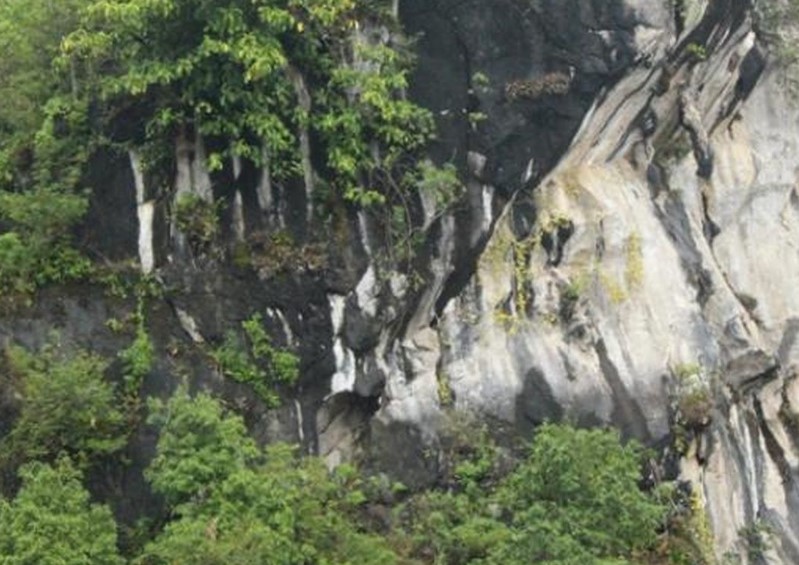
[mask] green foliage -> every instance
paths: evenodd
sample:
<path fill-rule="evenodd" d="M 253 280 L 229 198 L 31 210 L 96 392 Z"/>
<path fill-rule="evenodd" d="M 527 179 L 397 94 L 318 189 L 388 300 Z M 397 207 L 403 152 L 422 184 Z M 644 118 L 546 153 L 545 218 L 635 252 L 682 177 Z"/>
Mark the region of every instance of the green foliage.
<path fill-rule="evenodd" d="M 390 171 L 402 156 L 423 146 L 432 137 L 433 123 L 430 113 L 397 95 L 407 87 L 408 56 L 383 44 L 371 44 L 362 41 L 357 43 L 352 58 L 359 64 L 337 66 L 332 73 L 331 82 L 332 92 L 325 97 L 327 107 L 319 122 L 320 129 L 330 148 L 328 160 L 331 168 L 336 174 L 337 184 L 343 188 L 345 197 L 363 206 L 368 206 L 385 202 L 388 195 L 378 191 L 372 181 L 364 188 L 362 181 L 364 174 L 371 180 L 381 171 Z M 370 148 L 376 140 L 384 150 L 381 156 Z"/>
<path fill-rule="evenodd" d="M 36 261 L 34 256 L 30 253 L 18 234 L 13 231 L 0 235 L 0 286 L 4 294 L 26 294 L 33 289 L 31 274 L 36 271 Z"/>
<path fill-rule="evenodd" d="M 204 136 L 230 140 L 229 147 L 208 157 L 212 170 L 222 167 L 224 158 L 235 155 L 260 164 L 266 149 L 273 178 L 278 181 L 296 173 L 300 162 L 297 134 L 301 128 L 313 128 L 326 146 L 323 150 L 340 193 L 362 205 L 384 200 L 377 184 L 363 183 L 376 169 L 391 170 L 399 157 L 428 141 L 432 130 L 432 116 L 400 95 L 407 85 L 408 56 L 399 49 L 367 38 L 352 40 L 358 20 L 386 21 L 387 13 L 368 0 L 319 1 L 299 0 L 235 0 L 228 2 L 158 0 L 92 0 L 80 27 L 64 40 L 61 65 L 79 69 L 80 80 L 97 91 L 110 108 L 124 102 L 139 107 L 146 117 L 147 143 L 156 144 L 171 138 L 184 126 L 192 126 Z M 311 104 L 301 103 L 309 95 Z M 377 144 L 381 152 L 370 150 Z"/>
<path fill-rule="evenodd" d="M 139 409 L 141 404 L 139 393 L 143 380 L 151 372 L 154 362 L 154 347 L 147 331 L 144 309 L 145 305 L 145 299 L 141 289 L 138 298 L 136 313 L 134 319 L 136 325 L 134 341 L 128 346 L 117 354 L 123 365 L 123 376 L 124 400 L 133 423 L 137 422 Z"/>
<path fill-rule="evenodd" d="M 750 524 L 744 527 L 739 530 L 739 536 L 745 548 L 747 557 L 750 563 L 755 563 L 765 560 L 767 552 L 773 548 L 774 542 L 774 531 L 772 527 L 762 519 L 758 518 Z"/>
<path fill-rule="evenodd" d="M 621 563 L 643 554 L 653 546 L 667 508 L 660 500 L 638 488 L 643 450 L 633 442 L 622 446 L 616 433 L 599 430 L 578 430 L 569 426 L 545 424 L 538 429 L 528 457 L 505 478 L 497 479 L 498 450 L 486 438 L 486 431 L 471 433 L 471 454 L 463 444 L 467 428 L 457 425 L 452 447 L 455 458 L 462 458 L 455 466 L 458 483 L 447 492 L 428 492 L 411 499 L 399 513 L 411 538 L 410 554 L 417 557 L 430 556 L 435 563 L 449 564 L 472 563 L 512 565 L 534 563 Z"/>
<path fill-rule="evenodd" d="M 263 326 L 261 314 L 255 314 L 241 324 L 249 341 L 252 355 L 257 360 L 267 360 L 272 363 L 274 381 L 290 384 L 295 382 L 299 374 L 299 361 L 297 357 L 289 352 L 274 347 Z"/>
<path fill-rule="evenodd" d="M 500 451 L 489 433 L 487 425 L 468 413 L 451 411 L 442 430 L 441 452 L 446 465 L 442 468 L 443 479 L 455 490 L 462 491 L 472 498 L 480 496 L 489 485 L 496 482 Z"/>
<path fill-rule="evenodd" d="M 224 413 L 217 402 L 202 394 L 191 400 L 183 389 L 166 404 L 155 405 L 155 419 L 163 425 L 156 456 L 148 473 L 155 489 L 167 497 L 175 511 L 175 517 L 155 540 L 147 546 L 139 562 L 157 564 L 180 563 L 197 565 L 268 563 L 291 565 L 301 563 L 362 563 L 375 565 L 395 562 L 393 555 L 378 537 L 360 532 L 354 519 L 358 505 L 364 500 L 357 475 L 346 467 L 331 475 L 319 459 L 298 459 L 293 448 L 283 445 L 270 446 L 263 454 L 247 436 L 242 419 Z"/>
<path fill-rule="evenodd" d="M 129 347 L 119 352 L 119 356 L 122 361 L 124 368 L 125 383 L 127 392 L 133 394 L 137 393 L 140 382 L 151 370 L 153 363 L 153 346 L 143 322 L 140 322 L 137 326 L 134 340 Z"/>
<path fill-rule="evenodd" d="M 512 538 L 513 532 L 490 511 L 496 509 L 489 500 L 490 493 L 486 493 L 484 498 L 474 499 L 462 494 L 452 492 L 430 491 L 414 497 L 404 505 L 400 514 L 408 541 L 406 550 L 410 557 L 428 562 L 442 564 L 479 563 L 488 556 L 492 548 L 506 545 Z"/>
<path fill-rule="evenodd" d="M 695 61 L 705 61 L 708 56 L 706 48 L 702 45 L 695 43 L 689 43 L 686 47 L 686 53 Z"/>
<path fill-rule="evenodd" d="M 454 401 L 454 396 L 448 374 L 440 371 L 436 373 L 437 389 L 438 402 L 441 407 L 448 407 L 452 405 Z"/>
<path fill-rule="evenodd" d="M 486 427 L 468 419 L 455 419 L 443 436 L 441 457 L 448 462 L 443 487 L 416 494 L 396 509 L 394 520 L 377 533 L 368 518 L 377 501 L 396 501 L 396 496 L 406 496 L 404 490 L 378 480 L 365 481 L 355 469 L 345 465 L 330 473 L 320 458 L 298 456 L 294 448 L 279 444 L 262 451 L 248 434 L 242 418 L 226 411 L 219 402 L 203 392 L 191 397 L 183 386 L 167 401 L 151 400 L 149 423 L 160 428 L 155 456 L 144 475 L 166 504 L 168 512 L 156 530 L 136 544 L 142 548 L 132 562 L 143 564 L 249 564 L 420 563 L 490 565 L 593 563 L 623 563 L 647 556 L 672 555 L 676 564 L 699 554 L 686 530 L 693 523 L 682 517 L 694 515 L 673 497 L 654 496 L 637 489 L 642 449 L 635 444 L 621 445 L 615 432 L 576 430 L 568 426 L 545 425 L 539 428 L 528 457 L 508 474 L 499 449 L 490 439 Z M 0 558 L 9 554 L 8 563 L 62 563 L 55 556 L 68 556 L 68 563 L 118 563 L 113 522 L 107 509 L 90 505 L 75 468 L 63 457 L 54 468 L 39 464 L 22 468 L 23 488 L 14 502 L 0 502 L 0 528 L 13 534 L 0 538 Z M 254 350 L 268 354 L 270 344 L 258 319 L 251 319 L 245 328 Z M 663 524 L 689 542 L 660 544 L 666 553 L 651 550 Z M 14 368 L 23 374 L 38 362 L 37 357 L 21 355 Z M 667 518 L 666 504 L 678 510 Z"/>
<path fill-rule="evenodd" d="M 432 195 L 436 204 L 437 208 L 441 209 L 448 206 L 460 197 L 464 189 L 463 185 L 459 180 L 456 167 L 452 163 L 447 163 L 440 167 L 428 160 L 424 160 L 419 163 L 417 177 L 415 184 L 419 191 Z"/>
<path fill-rule="evenodd" d="M 123 416 L 117 406 L 112 386 L 102 378 L 107 363 L 97 356 L 81 351 L 67 357 L 51 346 L 43 348 L 37 355 L 13 346 L 6 352 L 7 362 L 13 373 L 18 376 L 22 399 L 20 413 L 10 434 L 4 439 L 3 449 L 12 463 L 37 459 L 51 460 L 61 453 L 67 453 L 80 463 L 116 452 L 126 444 L 126 436 L 123 426 Z"/>
<path fill-rule="evenodd" d="M 478 71 L 473 74 L 471 79 L 472 83 L 475 87 L 482 88 L 487 88 L 491 85 L 489 77 L 485 74 Z"/>
<path fill-rule="evenodd" d="M 422 226 L 414 225 L 412 200 L 407 195 L 418 192 L 425 208 L 425 227 L 429 227 L 438 218 L 451 209 L 452 205 L 463 195 L 464 187 L 459 179 L 456 167 L 449 162 L 439 167 L 427 158 L 418 163 L 404 175 L 401 185 L 395 187 L 398 197 L 393 205 L 387 208 L 385 224 L 387 228 L 388 251 L 395 264 L 403 261 L 407 263 L 412 260 L 419 246 L 424 242 L 425 236 Z"/>
<path fill-rule="evenodd" d="M 115 565 L 123 563 L 116 550 L 116 527 L 110 510 L 106 507 L 90 503 L 88 493 L 81 484 L 81 473 L 65 458 L 61 458 L 52 466 L 40 463 L 30 463 L 19 471 L 24 485 L 13 501 L 0 500 L 0 562 L 6 565 Z"/>
<path fill-rule="evenodd" d="M 77 25 L 80 10 L 89 0 L 62 0 L 58 2 L 47 0 L 4 0 L 0 5 L 0 50 L 3 54 L 0 64 L 0 99 L 4 100 L 0 108 L 0 187 L 25 185 L 26 181 L 20 173 L 30 169 L 32 162 L 37 160 L 37 150 L 42 148 L 47 130 L 41 126 L 54 116 L 54 107 L 47 102 L 60 92 L 70 92 L 69 77 L 53 71 L 52 60 L 57 56 L 62 38 Z M 40 139 L 35 139 L 41 129 Z"/>
<path fill-rule="evenodd" d="M 136 146 L 149 166 L 169 171 L 176 137 L 198 133 L 211 140 L 208 167 L 216 171 L 234 156 L 268 167 L 272 180 L 281 184 L 301 173 L 300 132 L 308 131 L 327 166 L 318 167 L 338 194 L 359 205 L 396 204 L 413 196 L 399 180 L 414 154 L 432 137 L 432 115 L 403 96 L 412 59 L 398 35 L 386 40 L 368 29 L 392 24 L 388 8 L 370 0 L 233 0 L 225 2 L 205 0 L 61 0 L 6 0 L 0 7 L 0 40 L 5 56 L 0 65 L 0 93 L 7 102 L 0 112 L 0 218 L 7 221 L 0 245 L 0 292 L 26 295 L 40 285 L 85 277 L 90 264 L 69 246 L 71 229 L 84 215 L 87 199 L 77 191 L 86 161 L 99 145 Z M 206 247 L 218 233 L 216 207 L 182 198 L 175 211 L 177 224 L 195 246 Z M 42 221 L 28 222 L 22 218 L 37 214 Z M 53 213 L 42 213 L 42 203 L 49 204 Z"/>
<path fill-rule="evenodd" d="M 87 201 L 85 197 L 56 190 L 38 189 L 29 192 L 13 193 L 0 191 L 0 219 L 7 221 L 12 230 L 0 235 L 0 293 L 26 294 L 45 284 L 85 278 L 92 269 L 88 261 L 69 246 L 69 228 L 83 217 L 87 208 Z"/>
<path fill-rule="evenodd" d="M 57 55 L 62 38 L 77 25 L 80 10 L 89 0 L 4 0 L 0 5 L 0 45 L 3 55 L 0 65 L 0 96 L 3 102 L 0 112 L 0 219 L 6 232 L 0 235 L 0 292 L 7 301 L 14 295 L 26 295 L 45 284 L 83 278 L 89 273 L 89 262 L 69 246 L 70 230 L 85 214 L 87 203 L 85 196 L 75 192 L 88 148 L 85 105 L 65 94 L 72 90 L 68 75 L 55 72 L 51 61 Z"/>
<path fill-rule="evenodd" d="M 663 515 L 663 507 L 637 488 L 643 451 L 633 442 L 621 446 L 617 433 L 598 430 L 577 430 L 569 427 L 547 424 L 538 429 L 529 457 L 504 483 L 497 496 L 503 507 L 514 513 L 513 524 L 535 524 L 542 517 L 559 524 L 557 529 L 597 556 L 619 556 L 648 547 L 654 540 L 654 533 Z"/>
<path fill-rule="evenodd" d="M 207 248 L 219 234 L 218 209 L 219 207 L 217 203 L 207 201 L 194 194 L 187 194 L 182 196 L 176 201 L 175 214 L 175 223 L 178 228 L 188 239 L 193 248 Z"/>
<path fill-rule="evenodd" d="M 715 552 L 712 528 L 701 496 L 688 483 L 665 483 L 658 486 L 655 492 L 655 497 L 666 506 L 667 510 L 659 540 L 652 556 L 659 558 L 658 562 L 667 562 L 674 565 L 714 565 L 718 563 Z"/>
<path fill-rule="evenodd" d="M 281 384 L 293 384 L 299 376 L 299 359 L 295 354 L 274 346 L 264 328 L 260 314 L 255 314 L 242 324 L 248 347 L 243 347 L 237 334 L 231 331 L 227 334 L 224 343 L 212 351 L 211 355 L 225 375 L 239 382 L 251 385 L 260 398 L 270 407 L 276 407 L 281 403 L 275 387 Z"/>
<path fill-rule="evenodd" d="M 156 491 L 173 507 L 195 498 L 205 496 L 209 490 L 236 471 L 245 468 L 247 463 L 257 458 L 258 451 L 253 441 L 248 437 L 243 421 L 238 417 L 226 414 L 219 403 L 206 394 L 199 394 L 192 399 L 185 388 L 180 388 L 167 403 L 153 399 L 149 406 L 151 414 L 147 423 L 160 427 L 160 433 L 156 454 L 146 474 Z"/>

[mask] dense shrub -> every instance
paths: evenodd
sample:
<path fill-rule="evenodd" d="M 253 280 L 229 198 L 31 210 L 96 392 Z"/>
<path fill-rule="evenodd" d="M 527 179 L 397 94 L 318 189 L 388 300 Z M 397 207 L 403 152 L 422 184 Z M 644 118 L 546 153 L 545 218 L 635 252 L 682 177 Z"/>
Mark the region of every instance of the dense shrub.
<path fill-rule="evenodd" d="M 2 454 L 5 464 L 39 459 L 52 460 L 61 453 L 67 453 L 79 462 L 88 462 L 116 452 L 125 445 L 127 436 L 123 426 L 124 420 L 111 384 L 105 380 L 103 374 L 107 364 L 101 357 L 81 351 L 68 356 L 54 347 L 46 347 L 36 355 L 14 346 L 6 352 L 7 364 L 17 378 L 21 401 L 21 410 L 12 430 L 2 443 Z"/>
<path fill-rule="evenodd" d="M 0 562 L 6 565 L 118 565 L 123 562 L 117 553 L 116 542 L 116 527 L 112 514 L 107 507 L 90 503 L 89 494 L 81 484 L 81 474 L 68 459 L 60 459 L 52 466 L 41 463 L 30 463 L 19 471 L 24 486 L 12 501 L 0 500 Z"/>

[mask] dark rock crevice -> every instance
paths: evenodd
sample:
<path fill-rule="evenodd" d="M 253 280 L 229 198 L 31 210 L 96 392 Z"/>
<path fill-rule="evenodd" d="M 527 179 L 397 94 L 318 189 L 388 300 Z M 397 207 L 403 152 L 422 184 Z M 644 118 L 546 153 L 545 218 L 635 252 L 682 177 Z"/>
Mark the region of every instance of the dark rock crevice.
<path fill-rule="evenodd" d="M 595 345 L 595 350 L 598 357 L 603 376 L 610 387 L 613 394 L 614 408 L 612 417 L 614 424 L 620 428 L 625 437 L 634 437 L 646 442 L 652 439 L 649 432 L 646 419 L 640 407 L 623 382 L 616 367 L 610 358 L 604 340 L 600 339 Z"/>

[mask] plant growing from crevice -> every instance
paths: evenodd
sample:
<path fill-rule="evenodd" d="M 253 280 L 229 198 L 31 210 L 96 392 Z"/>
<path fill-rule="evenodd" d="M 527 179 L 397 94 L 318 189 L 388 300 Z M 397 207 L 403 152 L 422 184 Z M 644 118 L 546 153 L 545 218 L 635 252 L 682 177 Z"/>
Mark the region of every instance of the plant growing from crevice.
<path fill-rule="evenodd" d="M 682 364 L 673 368 L 674 384 L 673 400 L 674 418 L 676 423 L 689 431 L 701 431 L 710 424 L 714 405 L 713 394 L 709 376 L 702 366 L 694 364 Z"/>
<path fill-rule="evenodd" d="M 628 288 L 632 290 L 640 288 L 644 279 L 644 267 L 641 237 L 638 233 L 633 233 L 627 239 L 625 243 L 625 278 Z"/>
<path fill-rule="evenodd" d="M 122 364 L 122 374 L 123 378 L 122 387 L 123 400 L 129 420 L 133 424 L 138 422 L 141 405 L 141 387 L 145 377 L 151 372 L 154 364 L 154 347 L 151 339 L 147 331 L 145 312 L 145 294 L 140 293 L 137 300 L 136 312 L 133 316 L 132 320 L 135 325 L 135 332 L 133 342 L 117 354 Z"/>
<path fill-rule="evenodd" d="M 256 232 L 250 235 L 247 240 L 234 249 L 234 259 L 239 267 L 254 268 L 263 278 L 272 278 L 281 274 L 290 273 L 294 274 L 318 271 L 324 268 L 328 263 L 328 252 L 321 243 L 311 242 L 302 244 L 298 244 L 293 236 L 286 230 L 279 230 L 271 233 L 261 232 Z"/>
<path fill-rule="evenodd" d="M 2 451 L 8 463 L 17 464 L 32 460 L 52 460 L 61 453 L 66 453 L 78 463 L 83 464 L 96 461 L 121 449 L 127 441 L 123 414 L 119 409 L 112 385 L 103 378 L 108 363 L 96 355 L 83 351 L 67 353 L 53 345 L 49 345 L 34 354 L 19 347 L 11 347 L 6 352 L 6 362 L 17 379 L 17 386 L 22 399 L 19 418 L 15 422 L 12 430 L 2 441 Z"/>
<path fill-rule="evenodd" d="M 708 56 L 707 51 L 705 47 L 699 44 L 695 43 L 690 43 L 686 46 L 685 50 L 690 59 L 695 62 L 701 62 L 706 60 Z"/>
<path fill-rule="evenodd" d="M 655 496 L 666 508 L 659 539 L 652 553 L 661 560 L 677 565 L 687 564 L 700 565 L 719 565 L 715 553 L 715 541 L 709 517 L 701 496 L 696 490 L 695 486 L 687 482 L 667 482 L 658 485 L 654 492 Z"/>
<path fill-rule="evenodd" d="M 571 77 L 566 73 L 555 71 L 530 79 L 517 79 L 509 81 L 505 86 L 505 95 L 508 100 L 512 102 L 517 101 L 534 101 L 546 95 L 564 95 L 569 92 L 571 85 Z"/>
<path fill-rule="evenodd" d="M 449 376 L 445 371 L 438 371 L 436 374 L 438 403 L 442 407 L 451 407 L 455 400 Z"/>
<path fill-rule="evenodd" d="M 399 184 L 394 185 L 393 197 L 390 204 L 385 207 L 384 230 L 386 237 L 386 249 L 389 254 L 389 267 L 411 264 L 427 235 L 423 229 L 429 229 L 439 219 L 452 210 L 452 206 L 463 196 L 465 188 L 459 178 L 457 169 L 451 162 L 438 166 L 427 158 L 419 162 L 404 175 Z M 416 206 L 421 206 L 421 212 L 424 216 L 421 226 L 415 218 L 415 210 Z M 411 195 L 418 195 L 418 200 Z"/>
<path fill-rule="evenodd" d="M 578 302 L 585 289 L 586 282 L 584 278 L 579 277 L 570 281 L 561 287 L 559 298 L 559 316 L 563 321 L 567 322 L 571 320 L 574 314 L 575 309 Z"/>
<path fill-rule="evenodd" d="M 766 553 L 773 547 L 774 530 L 766 521 L 760 518 L 756 518 L 753 522 L 748 525 L 741 528 L 738 533 L 741 542 L 744 547 L 747 558 L 751 564 L 760 562 L 766 557 Z"/>
<path fill-rule="evenodd" d="M 195 194 L 184 194 L 179 196 L 175 204 L 174 219 L 176 227 L 187 239 L 189 244 L 195 252 L 207 251 L 219 234 L 219 203 L 206 200 Z"/>
<path fill-rule="evenodd" d="M 255 314 L 248 319 L 242 322 L 243 338 L 235 332 L 229 330 L 222 344 L 211 351 L 211 356 L 224 375 L 238 382 L 251 386 L 260 399 L 271 409 L 280 406 L 280 397 L 276 388 L 282 385 L 290 385 L 295 383 L 299 376 L 299 358 L 289 351 L 275 346 L 263 326 L 261 314 Z"/>

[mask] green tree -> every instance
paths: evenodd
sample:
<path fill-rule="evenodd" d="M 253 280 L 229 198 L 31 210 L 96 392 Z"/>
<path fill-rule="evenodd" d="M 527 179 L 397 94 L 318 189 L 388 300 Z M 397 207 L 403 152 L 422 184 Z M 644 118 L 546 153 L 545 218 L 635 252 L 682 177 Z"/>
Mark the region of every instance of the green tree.
<path fill-rule="evenodd" d="M 0 51 L 4 54 L 0 61 L 0 99 L 4 100 L 0 108 L 0 186 L 13 181 L 12 165 L 22 165 L 33 146 L 35 134 L 40 128 L 45 117 L 45 109 L 49 99 L 60 92 L 69 90 L 69 74 L 65 77 L 53 67 L 53 61 L 58 54 L 63 37 L 74 30 L 78 23 L 81 8 L 88 4 L 88 0 L 3 0 L 0 4 Z"/>
<path fill-rule="evenodd" d="M 85 195 L 75 191 L 88 153 L 85 103 L 73 96 L 70 71 L 61 72 L 52 65 L 59 52 L 62 39 L 77 27 L 81 10 L 90 0 L 4 0 L 0 5 L 0 96 L 3 102 L 0 108 L 0 217 L 7 232 L 0 236 L 0 294 L 28 294 L 40 285 L 86 276 L 89 264 L 69 246 L 70 230 L 85 214 L 88 205 Z"/>
<path fill-rule="evenodd" d="M 30 353 L 21 348 L 12 347 L 5 353 L 10 369 L 19 380 L 22 398 L 20 415 L 3 443 L 4 453 L 12 464 L 37 459 L 51 460 L 62 453 L 67 453 L 79 462 L 87 462 L 118 451 L 126 444 L 127 438 L 123 425 L 123 416 L 117 405 L 113 387 L 102 377 L 107 363 L 95 355 L 81 351 L 66 357 L 53 347 L 45 347 L 37 354 Z"/>
<path fill-rule="evenodd" d="M 332 181 L 348 198 L 364 203 L 383 200 L 392 188 L 383 185 L 383 193 L 376 191 L 380 184 L 376 170 L 390 171 L 401 156 L 422 146 L 432 134 L 432 115 L 404 98 L 410 59 L 394 44 L 388 45 L 365 38 L 353 42 L 359 20 L 389 24 L 388 12 L 369 0 L 156 0 L 92 0 L 81 26 L 64 41 L 63 67 L 79 68 L 79 79 L 91 93 L 97 91 L 113 115 L 115 107 L 135 107 L 146 126 L 146 144 L 162 147 L 187 127 L 226 142 L 208 157 L 212 168 L 222 167 L 224 156 L 235 155 L 264 166 L 266 155 L 273 178 L 279 181 L 297 173 L 301 157 L 298 133 L 303 127 L 315 130 L 324 146 Z"/>
<path fill-rule="evenodd" d="M 665 513 L 664 507 L 653 497 L 638 488 L 643 452 L 641 447 L 632 441 L 622 446 L 617 432 L 598 430 L 581 430 L 562 425 L 545 424 L 538 429 L 529 456 L 502 484 L 497 493 L 497 501 L 504 510 L 512 515 L 511 524 L 516 532 L 511 545 L 499 548 L 495 554 L 499 556 L 518 555 L 517 545 L 524 547 L 528 562 L 534 554 L 540 562 L 563 560 L 569 554 L 609 558 L 629 556 L 652 545 Z M 538 546 L 538 554 L 528 552 Z"/>
<path fill-rule="evenodd" d="M 665 508 L 656 497 L 638 488 L 642 450 L 636 443 L 620 444 L 618 433 L 601 430 L 579 430 L 567 425 L 546 424 L 538 429 L 527 458 L 495 485 L 491 479 L 490 469 L 496 465 L 498 450 L 487 442 L 485 435 L 476 434 L 477 443 L 469 450 L 460 438 L 454 444 L 457 454 L 467 454 L 455 467 L 458 482 L 445 492 L 429 491 L 413 497 L 399 509 L 398 515 L 409 538 L 409 556 L 444 565 L 476 564 L 491 565 L 525 565 L 532 563 L 554 565 L 626 563 L 644 555 L 654 543 L 665 516 Z"/>
<path fill-rule="evenodd" d="M 356 474 L 346 467 L 332 475 L 318 458 L 297 458 L 294 448 L 283 445 L 272 446 L 262 453 L 248 436 L 240 418 L 224 412 L 218 402 L 205 395 L 189 398 L 185 390 L 179 390 L 169 402 L 156 409 L 156 420 L 163 425 L 157 455 L 147 473 L 155 490 L 165 496 L 171 505 L 173 518 L 158 537 L 146 547 L 139 559 L 140 563 L 227 564 L 273 563 L 289 565 L 338 563 L 391 564 L 395 559 L 381 538 L 361 532 L 355 517 L 363 499 Z"/>
<path fill-rule="evenodd" d="M 149 423 L 160 428 L 157 453 L 146 473 L 155 491 L 163 496 L 171 508 L 206 495 L 235 471 L 246 468 L 248 464 L 258 458 L 260 452 L 248 434 L 241 418 L 226 414 L 219 402 L 203 392 L 192 398 L 184 387 L 180 387 L 167 403 L 156 400 L 151 401 Z"/>
<path fill-rule="evenodd" d="M 81 484 L 81 475 L 67 458 L 61 458 L 52 466 L 41 463 L 32 463 L 23 467 L 19 473 L 24 484 L 13 501 L 0 500 L 0 562 L 6 565 L 116 565 L 123 562 L 116 552 L 116 526 L 110 510 L 105 506 L 90 503 L 88 494 Z"/>

